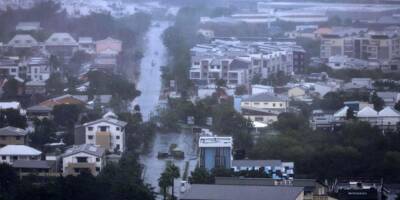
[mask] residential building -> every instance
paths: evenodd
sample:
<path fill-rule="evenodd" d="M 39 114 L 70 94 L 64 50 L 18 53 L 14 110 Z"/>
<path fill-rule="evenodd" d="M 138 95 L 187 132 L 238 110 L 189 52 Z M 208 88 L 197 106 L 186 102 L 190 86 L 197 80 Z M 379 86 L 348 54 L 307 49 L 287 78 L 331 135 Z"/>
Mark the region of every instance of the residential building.
<path fill-rule="evenodd" d="M 42 95 L 46 94 L 46 82 L 44 81 L 29 81 L 25 83 L 25 94 L 30 95 L 36 94 L 40 94 Z"/>
<path fill-rule="evenodd" d="M 255 95 L 263 93 L 267 93 L 274 94 L 274 87 L 266 85 L 262 85 L 254 84 L 256 85 L 251 85 L 251 94 L 254 95 Z"/>
<path fill-rule="evenodd" d="M 0 110 L 4 110 L 11 109 L 19 111 L 19 112 L 21 115 L 25 115 L 26 111 L 24 110 L 19 102 L 15 101 L 10 101 L 12 102 L 0 102 Z"/>
<path fill-rule="evenodd" d="M 259 42 L 232 40 L 215 40 L 210 44 L 199 44 L 191 49 L 192 56 L 191 60 L 190 79 L 194 81 L 197 85 L 212 84 L 218 79 L 226 80 L 228 85 L 236 86 L 237 85 L 247 85 L 253 76 L 260 75 L 263 79 L 271 75 L 281 72 L 287 75 L 292 75 L 294 71 L 301 71 L 301 68 L 304 68 L 304 56 L 305 52 L 303 48 L 294 43 L 286 42 L 267 42 L 257 41 Z"/>
<path fill-rule="evenodd" d="M 7 45 L 9 48 L 18 49 L 30 49 L 37 48 L 39 45 L 38 41 L 30 35 L 28 34 L 17 34 L 9 41 Z"/>
<path fill-rule="evenodd" d="M 276 121 L 279 114 L 283 112 L 286 112 L 289 106 L 288 99 L 284 97 L 273 94 L 265 93 L 261 93 L 259 94 L 253 95 L 249 97 L 242 99 L 241 104 L 241 110 L 244 117 L 249 119 L 254 122 L 261 122 L 266 124 L 270 124 Z"/>
<path fill-rule="evenodd" d="M 23 145 L 8 145 L 1 148 L 0 149 L 0 163 L 6 163 L 12 165 L 14 161 L 21 160 L 40 160 L 40 155 L 41 157 L 42 152 L 35 149 L 31 147 Z"/>
<path fill-rule="evenodd" d="M 6 127 L 0 128 L 0 147 L 2 147 L 8 145 L 22 145 L 26 144 L 26 140 L 27 132 L 26 130 L 14 127 L 8 126 Z"/>
<path fill-rule="evenodd" d="M 334 56 L 348 56 L 346 57 L 367 61 L 367 67 L 373 69 L 376 68 L 383 68 L 387 71 L 397 71 L 398 67 L 391 67 L 393 64 L 392 60 L 400 57 L 400 36 L 389 32 L 371 32 L 367 33 L 362 33 L 355 35 L 344 35 L 333 33 L 321 36 L 321 58 L 328 59 Z M 366 63 L 358 62 L 357 65 L 361 65 L 361 69 Z M 336 62 L 335 66 L 340 64 Z M 360 66 L 354 66 L 357 68 Z"/>
<path fill-rule="evenodd" d="M 95 46 L 96 44 L 96 54 L 105 54 L 103 53 L 111 54 L 111 53 L 116 55 L 120 53 L 122 50 L 122 41 L 109 37 L 105 38 L 107 39 L 96 41 Z"/>
<path fill-rule="evenodd" d="M 90 37 L 80 37 L 78 38 L 79 50 L 80 50 L 85 52 L 89 54 L 91 54 L 95 53 L 96 45 L 92 38 Z"/>
<path fill-rule="evenodd" d="M 378 92 L 380 91 L 376 92 L 378 97 L 382 98 L 386 106 L 395 106 L 396 103 L 400 101 L 400 93 L 398 92 Z"/>
<path fill-rule="evenodd" d="M 26 62 L 26 79 L 30 81 L 43 81 L 43 82 L 50 78 L 51 71 L 51 67 L 48 59 L 44 57 L 30 57 Z"/>
<path fill-rule="evenodd" d="M 189 186 L 189 189 L 180 196 L 181 200 L 213 200 L 217 199 L 220 200 L 244 200 L 242 199 L 251 200 L 303 200 L 304 198 L 303 188 L 301 187 L 270 186 L 241 185 L 229 185 L 209 184 L 205 185 L 201 184 L 194 184 Z"/>
<path fill-rule="evenodd" d="M 218 137 L 200 137 L 199 142 L 199 149 L 200 159 L 199 166 L 208 170 L 211 170 L 215 168 L 221 168 L 230 169 L 231 167 L 232 157 L 233 141 L 232 137 Z"/>
<path fill-rule="evenodd" d="M 79 46 L 78 42 L 68 33 L 54 33 L 44 42 L 45 48 L 50 54 L 54 55 L 59 56 L 65 59 L 70 59 L 77 50 L 78 50 Z"/>
<path fill-rule="evenodd" d="M 292 162 L 283 162 L 280 160 L 233 160 L 232 163 L 232 167 L 235 172 L 240 172 L 254 170 L 262 170 L 269 176 L 273 178 L 271 179 L 293 179 L 294 175 L 294 163 Z"/>
<path fill-rule="evenodd" d="M 244 108 L 255 108 L 276 112 L 286 112 L 289 106 L 288 99 L 285 97 L 267 93 L 261 93 L 259 94 L 253 95 L 249 97 L 242 100 L 241 103 L 241 107 Z"/>
<path fill-rule="evenodd" d="M 0 57 L 0 77 L 6 78 L 10 76 L 13 77 L 19 77 L 20 75 L 20 65 L 19 58 L 15 57 Z"/>
<path fill-rule="evenodd" d="M 41 22 L 19 22 L 16 26 L 16 31 L 24 31 L 28 32 L 33 31 L 37 31 L 41 30 L 40 23 Z"/>
<path fill-rule="evenodd" d="M 105 165 L 106 161 L 105 160 L 105 149 L 101 147 L 95 145 L 89 144 L 83 144 L 81 145 L 73 146 L 65 151 L 65 153 L 61 155 L 62 161 L 62 171 L 64 176 L 71 175 L 77 175 L 83 172 L 88 172 L 95 176 L 98 175 Z"/>
<path fill-rule="evenodd" d="M 39 105 L 41 106 L 45 106 L 51 108 L 52 108 L 57 105 L 70 104 L 85 106 L 87 102 L 87 96 L 83 97 L 79 95 L 73 95 L 67 94 L 65 95 L 64 95 L 50 99 L 47 100 L 40 103 Z"/>
<path fill-rule="evenodd" d="M 317 116 L 313 116 L 311 125 L 312 125 L 314 129 L 321 128 L 331 129 L 332 130 L 343 125 L 348 119 L 348 110 L 351 108 L 355 116 L 358 120 L 368 122 L 371 126 L 375 126 L 384 131 L 386 130 L 393 131 L 398 130 L 400 121 L 400 112 L 391 107 L 387 106 L 382 110 L 378 112 L 368 105 L 359 104 L 358 107 L 361 110 L 354 110 L 355 107 L 350 105 L 349 106 L 345 106 L 334 113 L 333 116 L 326 115 L 326 118 L 321 118 L 321 120 L 317 120 Z"/>
<path fill-rule="evenodd" d="M 17 160 L 13 162 L 12 166 L 17 172 L 20 177 L 32 175 L 47 177 L 50 177 L 59 176 L 59 174 L 57 168 L 57 162 L 55 161 L 41 160 Z"/>
<path fill-rule="evenodd" d="M 298 86 L 296 86 L 294 87 L 289 89 L 288 92 L 288 97 L 290 98 L 301 97 L 305 96 L 307 91 L 306 88 Z"/>
<path fill-rule="evenodd" d="M 75 144 L 90 144 L 97 145 L 103 148 L 107 151 L 112 152 L 117 152 L 121 153 L 121 152 L 125 151 L 126 147 L 125 143 L 126 137 L 125 130 L 126 122 L 118 120 L 115 115 L 104 115 L 103 118 L 90 122 L 85 123 L 81 126 L 77 127 L 77 132 L 75 136 Z"/>
<path fill-rule="evenodd" d="M 48 107 L 49 106 L 36 105 L 34 106 L 30 106 L 32 107 L 27 108 L 27 117 L 30 119 L 39 118 L 37 119 L 50 118 L 52 117 L 52 108 Z"/>

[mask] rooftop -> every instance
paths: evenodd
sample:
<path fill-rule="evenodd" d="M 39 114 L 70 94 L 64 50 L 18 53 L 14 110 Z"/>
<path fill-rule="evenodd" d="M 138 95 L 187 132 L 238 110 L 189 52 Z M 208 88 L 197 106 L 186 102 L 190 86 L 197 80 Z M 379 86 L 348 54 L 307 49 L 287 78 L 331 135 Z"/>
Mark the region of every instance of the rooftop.
<path fill-rule="evenodd" d="M 211 185 L 195 184 L 190 187 L 188 191 L 181 196 L 181 200 L 191 200 L 189 199 L 198 200 L 244 200 L 242 199 L 251 200 L 295 200 L 302 193 L 303 189 L 302 187 L 293 187 L 271 186 L 259 186 L 237 185 Z"/>
<path fill-rule="evenodd" d="M 79 153 L 85 153 L 96 156 L 100 157 L 104 155 L 105 151 L 105 149 L 101 147 L 96 146 L 91 144 L 81 144 L 83 145 L 79 145 L 73 146 L 70 148 L 66 150 L 64 154 L 62 154 L 62 157 L 66 157 Z"/>
<path fill-rule="evenodd" d="M 1 128 L 0 131 L 0 136 L 23 136 L 27 135 L 28 132 L 26 130 L 14 127 L 8 126 L 7 127 Z"/>
<path fill-rule="evenodd" d="M 267 93 L 261 93 L 259 94 L 253 95 L 247 98 L 243 99 L 243 102 L 249 101 L 251 102 L 255 102 L 272 101 L 278 102 L 283 101 L 287 101 L 284 98 L 273 94 Z"/>
<path fill-rule="evenodd" d="M 199 142 L 199 147 L 230 147 L 232 148 L 233 141 L 232 137 L 200 137 Z"/>
<path fill-rule="evenodd" d="M 0 155 L 14 155 L 31 156 L 39 156 L 42 152 L 35 149 L 31 147 L 23 145 L 8 145 L 0 149 Z"/>

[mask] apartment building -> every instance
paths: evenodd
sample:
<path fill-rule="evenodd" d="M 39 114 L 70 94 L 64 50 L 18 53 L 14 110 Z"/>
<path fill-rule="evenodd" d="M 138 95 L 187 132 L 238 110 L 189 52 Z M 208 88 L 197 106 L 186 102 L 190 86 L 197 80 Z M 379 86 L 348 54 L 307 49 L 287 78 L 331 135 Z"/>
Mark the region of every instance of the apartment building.
<path fill-rule="evenodd" d="M 88 172 L 95 176 L 100 172 L 105 165 L 106 162 L 105 157 L 105 149 L 95 145 L 89 144 L 84 144 L 78 145 L 67 149 L 65 153 L 61 155 L 62 159 L 62 171 L 64 176 L 71 175 L 77 175 L 83 172 Z"/>
<path fill-rule="evenodd" d="M 232 137 L 218 137 L 212 136 L 214 137 L 200 137 L 199 142 L 199 147 L 200 159 L 199 166 L 208 170 L 211 170 L 215 168 L 221 168 L 230 169 L 232 162 L 232 155 L 233 141 Z"/>
<path fill-rule="evenodd" d="M 266 124 L 270 124 L 276 121 L 279 114 L 283 112 L 286 112 L 289 106 L 287 98 L 268 93 L 261 93 L 249 97 L 242 100 L 240 104 L 243 116 L 254 122 L 261 122 Z"/>
<path fill-rule="evenodd" d="M 320 57 L 324 59 L 328 59 L 334 56 L 344 56 L 351 58 L 368 61 L 368 64 L 372 69 L 375 65 L 379 68 L 385 69 L 385 71 L 398 71 L 399 69 L 398 62 L 393 62 L 400 57 L 400 36 L 386 32 L 370 32 L 354 35 L 342 35 L 333 33 L 331 34 L 323 35 L 321 39 L 320 53 Z"/>
<path fill-rule="evenodd" d="M 0 131 L 0 147 L 2 147 L 8 145 L 24 145 L 26 142 L 26 137 L 28 133 L 26 130 L 14 127 L 8 126 L 7 127 L 1 128 Z"/>
<path fill-rule="evenodd" d="M 263 78 L 267 78 L 271 75 L 281 72 L 287 75 L 291 75 L 296 71 L 300 71 L 304 66 L 304 49 L 292 43 L 262 42 L 250 42 L 235 40 L 216 40 L 209 44 L 201 44 L 197 45 L 191 49 L 191 58 L 190 79 L 199 85 L 213 84 L 215 80 L 222 79 L 226 81 L 229 86 L 234 86 L 248 84 L 252 77 L 260 74 Z"/>
<path fill-rule="evenodd" d="M 126 147 L 125 144 L 125 127 L 127 124 L 126 122 L 116 119 L 115 115 L 106 115 L 102 118 L 91 122 L 86 123 L 81 126 L 77 127 L 77 130 L 75 136 L 75 144 L 90 144 L 97 145 L 105 149 L 106 151 L 120 153 L 124 151 Z"/>

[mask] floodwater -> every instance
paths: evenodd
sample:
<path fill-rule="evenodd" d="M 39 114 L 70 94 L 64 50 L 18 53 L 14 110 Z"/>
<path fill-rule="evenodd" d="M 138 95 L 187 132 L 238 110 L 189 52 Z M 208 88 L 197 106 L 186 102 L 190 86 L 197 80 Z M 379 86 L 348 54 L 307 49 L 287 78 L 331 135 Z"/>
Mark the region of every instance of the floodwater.
<path fill-rule="evenodd" d="M 164 170 L 167 162 L 170 161 L 179 167 L 181 177 L 183 176 L 185 168 L 186 162 L 189 162 L 188 177 L 191 171 L 193 171 L 197 163 L 197 144 L 194 143 L 194 138 L 193 134 L 189 133 L 157 133 L 155 137 L 153 146 L 149 152 L 141 156 L 141 162 L 144 166 L 144 179 L 145 183 L 151 184 L 155 192 L 159 192 L 158 181 L 161 174 Z M 171 158 L 165 159 L 158 159 L 157 156 L 158 152 L 168 152 L 169 146 L 172 144 L 176 144 L 179 146 L 177 148 L 181 150 L 185 153 L 185 158 L 182 160 L 176 160 Z M 180 190 L 180 183 L 182 179 L 180 178 L 175 180 L 175 196 L 179 196 Z M 161 193 L 159 197 L 160 199 L 162 194 Z"/>
<path fill-rule="evenodd" d="M 141 91 L 141 95 L 132 104 L 137 104 L 141 107 L 141 112 L 145 121 L 148 121 L 152 114 L 154 113 L 159 101 L 159 97 L 161 89 L 161 74 L 160 67 L 166 64 L 167 58 L 167 52 L 166 48 L 163 44 L 162 39 L 162 34 L 166 28 L 170 26 L 169 22 L 157 22 L 156 20 L 153 24 L 147 34 L 145 39 L 144 56 L 141 61 L 140 70 L 140 78 L 138 84 L 138 89 Z"/>
<path fill-rule="evenodd" d="M 156 133 L 153 143 L 148 151 L 140 156 L 140 160 L 144 167 L 143 175 L 145 183 L 151 184 L 155 192 L 159 192 L 158 180 L 165 167 L 168 160 L 172 161 L 175 165 L 179 167 L 181 172 L 181 177 L 184 173 L 186 162 L 189 162 L 189 168 L 188 175 L 190 175 L 190 171 L 193 171 L 197 163 L 197 144 L 195 144 L 195 137 L 190 133 Z M 161 88 L 161 76 L 160 67 L 166 65 L 167 59 L 167 51 L 162 42 L 162 34 L 166 28 L 170 26 L 169 22 L 154 22 L 147 34 L 144 55 L 141 62 L 140 78 L 138 84 L 138 88 L 141 92 L 141 96 L 132 103 L 140 106 L 144 121 L 148 121 L 150 117 L 154 114 L 155 110 L 159 103 L 159 99 Z M 185 153 L 185 158 L 182 160 L 175 160 L 171 158 L 167 159 L 157 159 L 158 152 L 168 152 L 170 144 L 177 144 L 177 148 L 181 150 Z M 175 181 L 175 195 L 179 196 L 181 178 Z M 159 195 L 157 199 L 161 199 L 161 195 Z"/>

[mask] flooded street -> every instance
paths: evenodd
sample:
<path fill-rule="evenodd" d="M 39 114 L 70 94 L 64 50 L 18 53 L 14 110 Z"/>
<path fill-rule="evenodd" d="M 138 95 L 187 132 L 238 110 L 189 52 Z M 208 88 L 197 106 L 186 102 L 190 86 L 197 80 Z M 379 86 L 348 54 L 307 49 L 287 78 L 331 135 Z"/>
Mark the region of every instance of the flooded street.
<path fill-rule="evenodd" d="M 155 192 L 159 192 L 158 181 L 160 174 L 164 171 L 167 161 L 172 161 L 175 165 L 179 167 L 181 176 L 184 174 L 186 160 L 189 162 L 189 172 L 194 170 L 197 163 L 197 149 L 194 143 L 194 136 L 190 133 L 157 133 L 154 142 L 153 146 L 150 152 L 144 155 L 141 155 L 141 161 L 145 166 L 144 174 L 144 178 L 145 182 L 151 184 L 155 188 Z M 167 159 L 158 159 L 157 155 L 159 151 L 163 152 L 168 151 L 170 145 L 176 143 L 179 149 L 185 152 L 185 159 L 181 160 Z M 175 182 L 175 195 L 179 197 L 179 186 L 181 179 L 177 179 Z M 187 174 L 190 175 L 190 173 Z"/>
<path fill-rule="evenodd" d="M 140 156 L 141 162 L 144 166 L 144 181 L 155 188 L 155 192 L 159 192 L 158 181 L 160 174 L 164 171 L 167 161 L 169 160 L 179 167 L 181 172 L 181 177 L 184 173 L 186 162 L 189 162 L 189 171 L 188 175 L 190 175 L 190 171 L 194 170 L 197 162 L 197 154 L 196 150 L 197 144 L 194 143 L 194 136 L 190 133 L 156 133 L 153 143 L 149 151 Z M 141 62 L 140 78 L 138 84 L 138 88 L 141 92 L 140 97 L 132 103 L 140 106 L 144 121 L 147 121 L 153 115 L 159 102 L 159 97 L 161 89 L 161 76 L 160 67 L 166 65 L 167 59 L 167 51 L 162 41 L 162 34 L 166 28 L 170 26 L 168 22 L 154 22 L 146 36 L 146 43 L 144 55 Z M 185 158 L 182 160 L 166 159 L 157 159 L 158 151 L 167 152 L 171 144 L 177 144 L 177 148 L 181 150 L 185 153 Z M 180 179 L 175 180 L 175 193 L 178 197 L 179 191 Z"/>
<path fill-rule="evenodd" d="M 141 92 L 141 95 L 132 103 L 140 106 L 144 121 L 147 121 L 155 110 L 158 104 L 161 87 L 161 74 L 160 67 L 166 64 L 167 51 L 162 41 L 162 34 L 165 29 L 169 27 L 169 22 L 157 22 L 156 20 L 150 28 L 147 34 L 145 39 L 144 56 L 141 61 L 140 70 L 140 78 L 138 84 L 138 88 Z"/>

